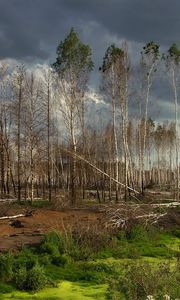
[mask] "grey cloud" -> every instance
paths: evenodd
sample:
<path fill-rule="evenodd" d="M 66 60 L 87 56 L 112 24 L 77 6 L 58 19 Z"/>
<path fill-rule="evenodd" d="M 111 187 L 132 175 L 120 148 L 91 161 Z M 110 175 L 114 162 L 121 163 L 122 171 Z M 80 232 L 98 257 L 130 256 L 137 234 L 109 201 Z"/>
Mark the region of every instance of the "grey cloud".
<path fill-rule="evenodd" d="M 154 40 L 162 46 L 162 52 L 169 47 L 172 42 L 180 43 L 179 27 L 180 27 L 180 0 L 0 0 L 0 59 L 10 58 L 28 62 L 46 62 L 50 63 L 54 61 L 56 53 L 56 48 L 59 42 L 64 39 L 71 27 L 74 26 L 80 34 L 81 39 L 92 47 L 93 53 L 93 59 L 95 63 L 95 70 L 92 74 L 91 79 L 91 86 L 99 87 L 99 76 L 98 68 L 102 62 L 106 48 L 112 43 L 120 44 L 123 39 L 127 40 L 130 46 L 130 54 L 135 65 L 139 60 L 139 54 L 142 47 L 147 41 Z M 151 105 L 150 114 L 157 118 L 163 117 L 166 118 L 170 114 L 173 119 L 173 104 L 170 106 L 167 104 L 172 102 L 172 94 L 166 80 L 162 82 L 158 78 L 152 92 L 152 102 L 158 105 Z"/>
<path fill-rule="evenodd" d="M 174 41 L 179 41 L 179 37 L 178 28 L 180 24 L 179 12 L 180 10 L 180 4 L 179 0 L 107 0 L 95 0 L 87 1 L 79 0 L 75 1 L 71 0 L 67 1 L 63 0 L 64 5 L 68 6 L 69 8 L 79 12 L 93 19 L 97 20 L 112 32 L 117 34 L 121 37 L 140 42 L 151 40 L 155 40 L 165 45 Z"/>
<path fill-rule="evenodd" d="M 179 33 L 180 17 L 179 19 L 180 4 L 179 0 L 79 0 L 0 0 L 0 58 L 4 58 L 8 57 L 22 59 L 32 58 L 42 60 L 47 59 L 55 55 L 55 50 L 59 41 L 63 39 L 71 26 L 80 27 L 80 20 L 85 23 L 95 22 L 99 24 L 101 30 L 94 36 L 89 35 L 89 41 L 96 46 L 101 38 L 102 39 L 106 32 L 116 36 L 120 39 L 132 40 L 139 43 L 144 43 L 150 40 L 154 40 L 161 44 L 166 46 L 175 41 L 180 42 Z M 95 46 L 95 56 L 100 52 Z M 101 53 L 106 50 L 101 48 Z"/>

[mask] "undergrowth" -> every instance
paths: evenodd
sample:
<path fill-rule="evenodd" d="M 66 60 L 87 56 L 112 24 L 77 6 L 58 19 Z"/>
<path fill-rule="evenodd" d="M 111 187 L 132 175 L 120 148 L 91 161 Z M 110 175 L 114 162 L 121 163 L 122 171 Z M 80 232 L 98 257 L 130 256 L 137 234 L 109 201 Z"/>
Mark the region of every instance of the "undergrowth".
<path fill-rule="evenodd" d="M 126 271 L 124 276 L 117 276 L 109 279 L 109 287 L 107 291 L 107 299 L 112 300 L 126 299 L 129 300 L 136 300 L 157 299 L 155 300 L 173 299 L 171 300 L 179 299 L 180 293 L 180 266 L 178 262 L 172 270 L 170 263 L 163 263 L 154 266 L 149 263 L 139 262 L 135 264 L 134 263 L 129 266 L 126 266 Z M 169 298 L 164 296 L 168 294 Z M 124 295 L 124 298 L 121 296 Z"/>
<path fill-rule="evenodd" d="M 130 299 L 139 300 L 144 299 L 150 293 L 163 300 L 163 293 L 170 291 L 173 297 L 177 297 L 178 290 L 179 270 L 179 264 L 177 263 L 173 270 L 165 263 L 155 267 L 144 262 L 140 262 L 142 257 L 151 257 L 162 258 L 167 260 L 179 257 L 178 246 L 179 231 L 175 230 L 171 232 L 163 232 L 155 228 L 144 228 L 138 225 L 127 232 L 123 231 L 108 232 L 104 230 L 98 232 L 97 228 L 89 228 L 77 227 L 63 233 L 55 232 L 51 232 L 45 235 L 40 245 L 35 248 L 24 248 L 18 253 L 14 255 L 10 253 L 0 254 L 0 294 L 11 292 L 14 285 L 18 290 L 37 291 L 41 289 L 45 286 L 54 286 L 62 280 L 88 282 L 99 284 L 108 282 L 109 286 L 107 294 L 107 299 Z M 127 259 L 131 261 L 128 266 L 124 264 L 117 268 L 116 263 L 112 264 L 108 264 L 104 258 L 113 257 L 115 261 L 119 259 L 125 262 Z M 174 246 L 177 242 L 177 247 Z M 154 282 L 156 283 L 153 289 Z"/>

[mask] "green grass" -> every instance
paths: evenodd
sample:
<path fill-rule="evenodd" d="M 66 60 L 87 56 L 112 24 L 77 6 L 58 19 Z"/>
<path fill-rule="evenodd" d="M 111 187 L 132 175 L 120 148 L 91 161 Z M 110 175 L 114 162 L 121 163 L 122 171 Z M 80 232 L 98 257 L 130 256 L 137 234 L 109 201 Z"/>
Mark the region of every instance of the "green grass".
<path fill-rule="evenodd" d="M 85 283 L 75 282 L 77 283 L 67 281 L 63 281 L 55 288 L 46 288 L 39 292 L 34 294 L 35 295 L 25 292 L 23 292 L 15 291 L 11 293 L 5 294 L 0 299 L 7 300 L 13 299 L 13 300 L 17 299 L 18 300 L 25 299 L 52 300 L 57 300 L 55 299 L 62 300 L 83 300 L 81 299 L 88 300 L 104 300 L 107 287 L 107 285 L 105 284 L 98 285 L 89 283 Z"/>
<path fill-rule="evenodd" d="M 31 203 L 30 204 L 31 207 L 37 208 L 41 208 L 49 206 L 50 204 L 48 200 L 40 199 L 42 200 L 35 200 Z"/>
<path fill-rule="evenodd" d="M 30 200 L 24 200 L 20 202 L 17 202 L 19 201 L 12 203 L 15 204 L 16 204 L 24 206 L 28 206 L 36 208 L 41 208 L 46 207 L 50 205 L 50 202 L 46 199 L 34 199 L 32 203 L 31 202 Z"/>
<path fill-rule="evenodd" d="M 180 239 L 178 230 L 171 232 L 166 232 L 153 228 L 146 230 L 139 226 L 135 226 L 129 233 L 120 232 L 110 239 L 111 242 L 106 246 L 102 242 L 102 247 L 95 250 L 91 256 L 84 255 L 92 250 L 89 248 L 88 252 L 84 254 L 84 244 L 77 244 L 72 235 L 68 237 L 55 232 L 47 234 L 39 248 L 24 249 L 13 257 L 7 253 L 7 259 L 3 255 L 2 260 L 0 255 L 0 264 L 2 271 L 6 269 L 6 272 L 0 285 L 0 299 L 65 299 L 69 300 L 74 299 L 88 299 L 92 300 L 99 299 L 106 299 L 106 291 L 110 281 L 112 285 L 111 290 L 112 293 L 113 281 L 120 276 L 122 281 L 124 280 L 127 268 L 135 263 L 139 265 L 148 263 L 154 270 L 158 267 L 160 263 L 165 264 L 170 262 L 172 270 L 176 267 L 176 259 L 179 249 Z M 17 271 L 22 268 L 29 272 L 37 265 L 41 266 L 47 279 L 46 288 L 33 294 L 30 292 L 22 292 L 16 290 L 14 278 Z M 121 291 L 120 293 L 120 299 L 125 299 Z M 88 246 L 93 247 L 94 241 Z M 6 261 L 10 263 L 5 268 Z M 91 242 L 91 235 L 89 240 L 84 241 Z"/>
<path fill-rule="evenodd" d="M 102 258 L 104 259 L 109 257 L 113 257 L 117 259 L 126 259 L 128 258 L 133 259 L 137 259 L 141 257 L 151 257 L 158 258 L 162 257 L 163 258 L 170 259 L 177 256 L 179 252 L 180 242 L 180 238 L 173 235 L 169 232 L 162 232 L 154 228 L 147 231 L 141 227 L 137 226 L 131 234 L 127 238 L 121 231 L 118 235 L 116 240 L 115 238 L 115 243 L 114 247 L 111 247 L 104 249 L 97 254 L 97 258 Z"/>
<path fill-rule="evenodd" d="M 12 293 L 10 292 L 14 291 L 14 287 L 9 284 L 4 283 L 0 283 L 0 298 L 1 300 L 1 295 L 5 293 Z"/>
<path fill-rule="evenodd" d="M 84 282 L 90 282 L 94 284 L 100 284 L 106 282 L 106 277 L 111 275 L 114 271 L 113 265 L 111 266 L 101 260 L 99 261 L 77 262 L 72 262 L 67 264 L 62 268 L 60 268 L 51 264 L 46 267 L 46 274 L 49 279 L 50 277 L 53 282 L 58 282 L 62 280 L 67 280 L 73 282 L 79 281 Z"/>

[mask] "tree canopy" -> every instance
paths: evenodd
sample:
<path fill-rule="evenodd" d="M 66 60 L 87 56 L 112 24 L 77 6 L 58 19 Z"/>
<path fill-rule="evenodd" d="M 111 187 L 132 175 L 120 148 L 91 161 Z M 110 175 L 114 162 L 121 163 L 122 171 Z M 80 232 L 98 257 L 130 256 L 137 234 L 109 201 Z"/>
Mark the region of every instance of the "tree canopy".
<path fill-rule="evenodd" d="M 93 64 L 91 56 L 91 48 L 87 45 L 82 43 L 78 35 L 74 29 L 75 28 L 71 28 L 71 29 L 64 41 L 61 41 L 58 47 L 56 52 L 57 54 L 56 62 L 52 64 L 53 69 L 57 72 L 59 76 L 66 76 L 66 73 L 70 71 L 74 73 L 77 77 L 80 77 L 81 73 L 88 72 L 92 70 L 93 68 Z"/>
<path fill-rule="evenodd" d="M 124 51 L 121 49 L 117 47 L 113 44 L 110 46 L 109 46 L 105 54 L 103 61 L 102 67 L 100 67 L 100 71 L 101 69 L 103 73 L 104 72 L 108 70 L 112 65 L 113 64 L 117 62 L 118 60 L 123 58 L 124 56 Z"/>

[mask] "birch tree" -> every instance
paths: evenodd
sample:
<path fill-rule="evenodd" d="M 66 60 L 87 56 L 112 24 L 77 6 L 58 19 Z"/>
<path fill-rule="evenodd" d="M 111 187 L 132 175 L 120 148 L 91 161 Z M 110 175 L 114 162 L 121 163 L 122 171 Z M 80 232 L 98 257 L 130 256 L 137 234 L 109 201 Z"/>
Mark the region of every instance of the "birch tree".
<path fill-rule="evenodd" d="M 1 186 L 1 197 L 3 197 L 5 193 L 5 185 L 6 161 L 5 154 L 6 144 L 5 146 L 7 139 L 6 140 L 7 124 L 7 105 L 5 100 L 6 96 L 6 92 L 5 79 L 8 67 L 5 63 L 1 63 L 3 64 L 0 64 L 0 166 Z"/>
<path fill-rule="evenodd" d="M 179 149 L 179 145 L 178 124 L 178 97 L 179 83 L 180 76 L 179 78 L 180 72 L 180 50 L 176 44 L 174 42 L 169 49 L 167 54 L 162 57 L 165 59 L 168 77 L 170 82 L 173 94 L 174 104 L 174 108 L 175 116 L 174 114 L 175 124 L 175 149 L 176 169 L 176 173 L 175 192 L 176 200 L 179 200 L 179 152 L 178 154 Z"/>
<path fill-rule="evenodd" d="M 49 201 L 51 201 L 52 195 L 52 178 L 51 174 L 52 168 L 52 132 L 53 104 L 53 77 L 52 70 L 51 68 L 47 68 L 43 70 L 41 84 L 41 93 L 43 108 L 44 117 L 46 126 L 47 144 L 47 168 L 48 188 L 48 197 Z"/>
<path fill-rule="evenodd" d="M 70 32 L 67 36 L 65 40 L 61 42 L 57 48 L 57 55 L 56 62 L 52 66 L 55 71 L 57 75 L 58 81 L 59 94 L 58 98 L 63 119 L 66 127 L 67 133 L 69 137 L 70 145 L 71 150 L 75 153 L 77 152 L 77 133 L 82 123 L 82 119 L 79 118 L 80 114 L 79 111 L 83 112 L 83 103 L 88 80 L 89 74 L 93 67 L 93 63 L 91 57 L 91 50 L 89 46 L 82 43 L 78 35 L 72 27 Z M 72 204 L 74 204 L 76 200 L 76 160 L 74 157 L 71 161 L 70 172 L 71 192 L 70 196 Z"/>
<path fill-rule="evenodd" d="M 29 171 L 30 193 L 30 199 L 32 203 L 34 199 L 34 186 L 36 173 L 37 157 L 37 149 L 39 145 L 39 140 L 42 139 L 43 123 L 42 117 L 43 117 L 42 113 L 42 109 L 40 103 L 40 96 L 39 81 L 35 75 L 35 74 L 31 73 L 26 76 L 26 103 L 25 101 L 26 107 L 26 119 L 25 117 L 26 125 L 25 134 L 28 138 L 27 143 L 27 152 L 28 152 L 30 172 Z"/>
<path fill-rule="evenodd" d="M 157 70 L 157 64 L 160 56 L 159 51 L 159 46 L 155 43 L 152 41 L 148 43 L 143 47 L 143 51 L 141 53 L 141 64 L 143 75 L 143 82 L 142 86 L 143 90 L 144 114 L 144 123 L 143 138 L 141 154 L 141 189 L 142 195 L 144 192 L 145 170 L 145 152 L 146 146 L 147 128 L 148 114 L 148 110 L 150 95 L 151 88 L 153 83 L 154 75 Z"/>
<path fill-rule="evenodd" d="M 15 123 L 17 127 L 17 134 L 16 138 L 17 148 L 17 173 L 18 197 L 18 201 L 21 201 L 21 187 L 22 189 L 21 182 L 22 169 L 21 166 L 22 166 L 21 161 L 21 144 L 22 136 L 21 138 L 22 126 L 22 115 L 23 111 L 22 109 L 24 100 L 25 86 L 25 69 L 23 65 L 22 65 L 16 69 L 13 75 L 13 88 L 15 101 L 14 104 L 14 111 Z"/>
<path fill-rule="evenodd" d="M 117 47 L 113 45 L 108 48 L 106 53 L 104 59 L 102 67 L 102 71 L 104 75 L 104 87 L 109 95 L 111 99 L 112 115 L 113 133 L 114 137 L 115 157 L 115 177 L 118 182 L 119 173 L 118 169 L 119 163 L 119 156 L 117 136 L 116 129 L 116 115 L 117 107 L 120 113 L 121 123 L 121 129 L 123 145 L 124 168 L 125 188 L 125 199 L 127 198 L 128 174 L 130 165 L 129 162 L 130 155 L 128 145 L 127 135 L 128 119 L 128 89 L 129 73 L 130 65 L 128 53 L 127 45 L 125 42 L 122 46 L 122 49 Z M 116 196 L 118 193 L 118 185 L 116 185 Z"/>
<path fill-rule="evenodd" d="M 123 55 L 123 51 L 119 48 L 114 45 L 111 45 L 107 50 L 104 57 L 102 66 L 99 71 L 102 71 L 102 84 L 103 92 L 108 101 L 111 101 L 112 121 L 113 138 L 114 152 L 115 174 L 115 178 L 118 182 L 119 178 L 119 151 L 118 147 L 117 130 L 117 111 L 119 108 L 119 79 L 120 81 L 119 75 L 119 71 L 118 73 L 119 68 L 118 63 L 119 65 L 119 58 Z M 119 186 L 120 185 L 116 184 L 116 201 L 118 201 L 118 192 Z"/>

